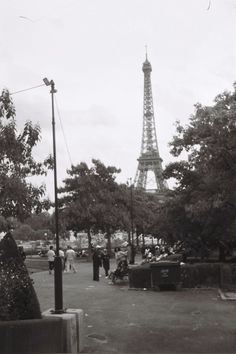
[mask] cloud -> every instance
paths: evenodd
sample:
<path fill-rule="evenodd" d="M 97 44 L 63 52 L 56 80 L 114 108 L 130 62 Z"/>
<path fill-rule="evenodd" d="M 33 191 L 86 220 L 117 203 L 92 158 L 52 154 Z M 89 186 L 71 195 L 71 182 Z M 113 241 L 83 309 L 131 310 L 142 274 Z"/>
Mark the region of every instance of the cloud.
<path fill-rule="evenodd" d="M 115 130 L 115 126 L 117 126 L 118 122 L 117 118 L 115 117 L 114 113 L 110 112 L 106 107 L 93 104 L 92 104 L 85 110 L 79 110 L 70 112 L 70 111 L 66 113 L 70 116 L 69 120 L 69 124 L 76 125 L 79 127 L 95 127 L 95 129 L 99 128 L 103 129 L 107 127 L 113 127 Z"/>
<path fill-rule="evenodd" d="M 74 164 L 83 161 L 89 163 L 93 157 L 102 160 L 105 164 L 114 165 L 121 168 L 120 180 L 134 177 L 140 152 L 142 134 L 143 92 L 143 79 L 142 64 L 145 59 L 145 44 L 148 44 L 148 56 L 152 66 L 152 84 L 155 116 L 159 149 L 164 165 L 171 160 L 168 144 L 175 132 L 174 123 L 178 118 L 184 125 L 193 111 L 194 103 L 211 104 L 215 96 L 226 89 L 231 90 L 235 75 L 236 51 L 232 44 L 235 40 L 235 0 L 211 1 L 211 7 L 207 12 L 208 0 L 202 0 L 148 0 L 122 0 L 118 1 L 102 0 L 79 1 L 75 0 L 56 0 L 35 2 L 28 0 L 12 0 L 0 4 L 1 19 L 0 30 L 4 34 L 0 41 L 0 71 L 2 87 L 8 87 L 12 92 L 41 84 L 44 77 L 54 80 L 58 91 L 56 95 L 63 131 L 56 107 L 56 129 L 58 160 L 58 180 L 61 181 L 70 165 L 68 149 Z M 20 128 L 27 119 L 40 124 L 42 131 L 42 140 L 35 152 L 40 159 L 52 151 L 51 97 L 49 87 L 43 87 L 13 96 L 17 111 L 17 122 Z M 20 19 L 21 15 L 37 21 L 33 22 Z M 49 177 L 49 190 L 53 187 Z"/>

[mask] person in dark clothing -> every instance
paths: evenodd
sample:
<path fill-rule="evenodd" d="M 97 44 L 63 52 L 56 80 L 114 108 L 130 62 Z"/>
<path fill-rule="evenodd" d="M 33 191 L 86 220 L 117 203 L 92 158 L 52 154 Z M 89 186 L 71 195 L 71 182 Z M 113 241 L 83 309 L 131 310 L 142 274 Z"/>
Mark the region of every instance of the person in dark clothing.
<path fill-rule="evenodd" d="M 21 257 L 24 262 L 26 258 L 26 254 L 25 254 L 23 246 L 18 246 L 18 249 Z"/>
<path fill-rule="evenodd" d="M 95 281 L 99 281 L 99 267 L 103 266 L 102 265 L 102 261 L 100 248 L 101 247 L 97 246 L 93 254 L 93 258 L 92 256 L 93 262 L 93 280 Z"/>
<path fill-rule="evenodd" d="M 104 249 L 104 250 L 102 254 L 102 263 L 105 273 L 106 279 L 108 276 L 108 272 L 110 268 L 110 257 L 107 251 L 107 249 Z"/>
<path fill-rule="evenodd" d="M 146 249 L 144 245 L 141 247 L 141 251 L 142 259 L 143 259 L 147 258 L 145 256 L 145 249 Z"/>

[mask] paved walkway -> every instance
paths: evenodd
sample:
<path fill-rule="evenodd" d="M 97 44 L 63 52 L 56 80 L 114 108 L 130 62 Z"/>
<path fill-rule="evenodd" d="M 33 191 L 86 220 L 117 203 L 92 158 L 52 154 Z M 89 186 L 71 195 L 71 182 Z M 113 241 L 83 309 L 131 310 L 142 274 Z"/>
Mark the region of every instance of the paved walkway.
<path fill-rule="evenodd" d="M 84 262 L 77 265 L 78 273 L 63 274 L 63 303 L 65 308 L 80 308 L 84 310 L 85 353 L 236 353 L 236 301 L 222 301 L 216 289 L 201 290 L 197 289 L 176 291 L 150 291 L 130 290 L 126 281 L 113 286 L 105 277 L 102 269 L 99 283 L 92 280 L 92 264 Z M 54 276 L 44 272 L 31 274 L 41 306 L 42 311 L 54 307 Z"/>

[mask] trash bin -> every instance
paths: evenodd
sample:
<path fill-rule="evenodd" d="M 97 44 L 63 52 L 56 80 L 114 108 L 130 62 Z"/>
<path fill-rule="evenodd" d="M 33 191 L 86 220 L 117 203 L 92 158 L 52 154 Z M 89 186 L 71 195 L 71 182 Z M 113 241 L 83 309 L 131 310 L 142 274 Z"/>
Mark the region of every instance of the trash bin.
<path fill-rule="evenodd" d="M 154 263 L 151 263 L 150 267 L 151 271 L 151 287 L 154 288 L 158 288 L 161 290 L 170 290 L 179 288 L 181 284 L 181 280 L 180 263 L 178 262 L 162 261 Z"/>
<path fill-rule="evenodd" d="M 151 287 L 151 274 L 150 263 L 149 265 L 148 263 L 143 265 L 137 266 L 130 268 L 129 273 L 129 287 L 132 288 L 145 288 L 150 289 Z"/>

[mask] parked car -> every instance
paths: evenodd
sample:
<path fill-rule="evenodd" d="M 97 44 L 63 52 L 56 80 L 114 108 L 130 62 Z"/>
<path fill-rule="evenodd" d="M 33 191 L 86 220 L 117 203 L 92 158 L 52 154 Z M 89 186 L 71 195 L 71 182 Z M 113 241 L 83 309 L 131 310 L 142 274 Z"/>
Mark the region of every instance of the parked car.
<path fill-rule="evenodd" d="M 44 247 L 42 247 L 38 254 L 38 255 L 42 257 L 46 257 L 47 256 L 48 248 Z"/>
<path fill-rule="evenodd" d="M 84 249 L 80 249 L 82 250 L 78 250 L 77 253 L 77 257 L 84 258 L 88 257 L 88 251 Z"/>

